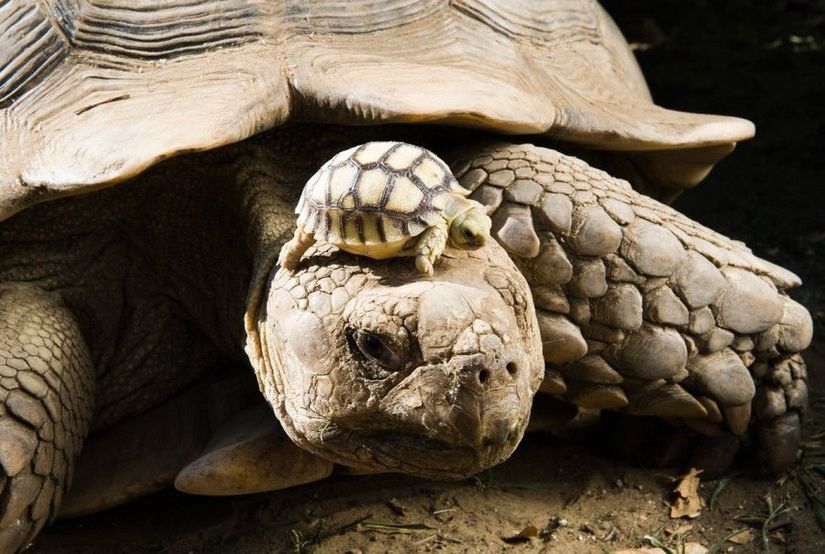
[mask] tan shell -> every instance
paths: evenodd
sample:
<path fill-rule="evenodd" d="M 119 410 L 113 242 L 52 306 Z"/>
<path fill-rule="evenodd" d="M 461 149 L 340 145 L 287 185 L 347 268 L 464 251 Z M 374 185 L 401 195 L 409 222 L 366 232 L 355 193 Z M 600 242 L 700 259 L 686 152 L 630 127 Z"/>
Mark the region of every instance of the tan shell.
<path fill-rule="evenodd" d="M 345 5 L 329 0 L 190 0 L 94 0 L 29 2 L 14 0 L 0 4 L 0 220 L 33 203 L 106 186 L 127 179 L 160 160 L 182 152 L 204 150 L 240 140 L 299 116 L 303 120 L 355 124 L 395 122 L 433 122 L 483 128 L 506 134 L 535 133 L 606 149 L 644 152 L 637 163 L 657 166 L 656 175 L 690 173 L 694 184 L 735 142 L 751 137 L 754 126 L 741 119 L 668 111 L 654 105 L 631 51 L 607 13 L 594 1 L 461 0 L 438 2 L 419 0 L 352 0 Z"/>
<path fill-rule="evenodd" d="M 440 221 L 450 194 L 466 196 L 470 193 L 458 184 L 447 165 L 432 152 L 417 146 L 400 142 L 370 142 L 341 152 L 324 165 L 307 183 L 297 206 L 298 224 L 304 231 L 333 244 L 344 245 L 368 245 L 397 242 L 417 235 Z"/>

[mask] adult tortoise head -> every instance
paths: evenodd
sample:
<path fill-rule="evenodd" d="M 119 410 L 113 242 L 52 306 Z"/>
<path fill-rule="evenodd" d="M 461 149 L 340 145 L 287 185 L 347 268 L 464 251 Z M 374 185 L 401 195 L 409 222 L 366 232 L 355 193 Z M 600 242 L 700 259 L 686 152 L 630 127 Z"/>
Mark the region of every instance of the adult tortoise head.
<path fill-rule="evenodd" d="M 449 251 L 434 277 L 422 277 L 408 261 L 396 259 L 379 262 L 358 258 L 327 245 L 311 251 L 294 273 L 275 269 L 252 298 L 247 316 L 248 352 L 256 368 L 262 390 L 290 437 L 299 445 L 333 461 L 364 469 L 395 471 L 436 478 L 462 478 L 505 460 L 517 446 L 527 425 L 532 399 L 544 375 L 540 336 L 527 283 L 498 244 L 472 251 Z"/>

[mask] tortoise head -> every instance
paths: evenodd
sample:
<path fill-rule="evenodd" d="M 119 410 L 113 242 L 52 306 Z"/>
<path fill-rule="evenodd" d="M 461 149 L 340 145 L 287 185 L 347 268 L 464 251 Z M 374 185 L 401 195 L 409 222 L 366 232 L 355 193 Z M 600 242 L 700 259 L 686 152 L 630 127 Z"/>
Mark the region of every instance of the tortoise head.
<path fill-rule="evenodd" d="M 491 227 L 491 221 L 481 203 L 459 196 L 456 201 L 461 211 L 451 220 L 449 230 L 449 241 L 452 246 L 464 250 L 472 250 L 483 247 L 489 238 Z"/>
<path fill-rule="evenodd" d="M 528 285 L 499 245 L 494 244 L 472 252 L 454 252 L 434 278 L 424 278 L 404 259 L 377 261 L 349 255 L 328 245 L 312 250 L 296 272 L 274 271 L 261 291 L 258 307 L 248 314 L 248 352 L 256 368 L 261 388 L 287 433 L 297 444 L 332 461 L 363 469 L 401 472 L 433 478 L 462 478 L 505 460 L 520 441 L 529 417 L 531 402 L 544 373 L 539 334 Z"/>

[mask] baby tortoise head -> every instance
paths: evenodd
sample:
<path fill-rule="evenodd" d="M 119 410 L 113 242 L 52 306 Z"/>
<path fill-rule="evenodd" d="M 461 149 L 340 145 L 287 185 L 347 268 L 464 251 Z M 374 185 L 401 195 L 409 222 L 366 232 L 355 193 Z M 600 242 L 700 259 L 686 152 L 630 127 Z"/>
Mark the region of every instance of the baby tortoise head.
<path fill-rule="evenodd" d="M 298 445 L 335 462 L 363 469 L 399 472 L 434 478 L 463 478 L 507 459 L 520 441 L 528 421 L 532 400 L 544 375 L 541 345 L 532 300 L 527 284 L 501 247 L 493 243 L 473 251 L 450 251 L 436 276 L 426 279 L 408 263 L 397 259 L 378 262 L 339 251 L 327 245 L 311 251 L 296 271 L 274 270 L 252 323 L 249 349 L 264 393 L 287 433 Z"/>
<path fill-rule="evenodd" d="M 461 203 L 467 208 L 450 221 L 449 234 L 449 244 L 455 248 L 466 250 L 474 250 L 485 246 L 490 236 L 491 226 L 491 220 L 486 213 L 484 207 L 479 203 L 459 196 Z"/>

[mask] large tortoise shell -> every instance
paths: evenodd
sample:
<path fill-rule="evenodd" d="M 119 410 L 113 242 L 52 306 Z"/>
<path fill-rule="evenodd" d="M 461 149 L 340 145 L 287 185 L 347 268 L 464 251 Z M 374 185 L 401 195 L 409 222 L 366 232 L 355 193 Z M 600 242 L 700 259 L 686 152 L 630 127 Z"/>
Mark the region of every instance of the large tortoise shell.
<path fill-rule="evenodd" d="M 608 150 L 639 152 L 639 165 L 661 162 L 666 168 L 655 173 L 677 181 L 684 172 L 693 183 L 738 141 L 752 136 L 753 125 L 741 119 L 671 111 L 654 105 L 632 53 L 612 20 L 594 0 L 404 0 L 372 1 L 292 0 L 11 0 L 0 3 L 0 220 L 36 202 L 97 189 L 127 179 L 160 160 L 179 153 L 204 150 L 235 142 L 293 119 L 347 124 L 432 122 L 483 128 L 505 134 L 546 134 L 555 138 Z"/>

